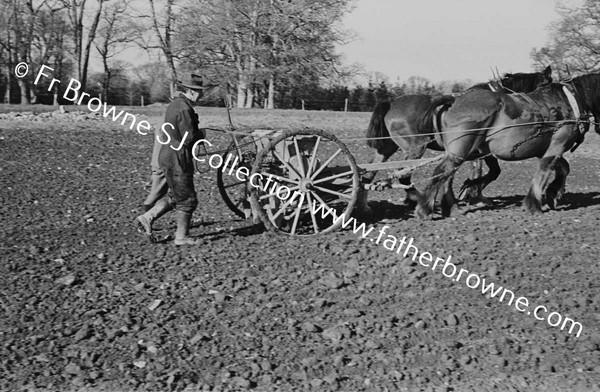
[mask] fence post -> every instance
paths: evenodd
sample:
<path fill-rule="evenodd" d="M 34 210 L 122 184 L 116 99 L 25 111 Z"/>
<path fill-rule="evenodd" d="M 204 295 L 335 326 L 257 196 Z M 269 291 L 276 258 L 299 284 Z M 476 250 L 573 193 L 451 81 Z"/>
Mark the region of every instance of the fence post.
<path fill-rule="evenodd" d="M 141 99 L 141 106 L 144 107 L 144 97 L 142 94 Z"/>
<path fill-rule="evenodd" d="M 344 112 L 347 112 L 348 110 L 348 98 L 345 99 L 344 108 Z"/>

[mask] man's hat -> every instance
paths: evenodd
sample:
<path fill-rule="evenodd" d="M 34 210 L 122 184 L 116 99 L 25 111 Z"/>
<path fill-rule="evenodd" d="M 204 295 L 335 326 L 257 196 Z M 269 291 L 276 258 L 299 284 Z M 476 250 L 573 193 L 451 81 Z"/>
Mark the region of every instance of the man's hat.
<path fill-rule="evenodd" d="M 203 80 L 202 76 L 196 74 L 190 73 L 192 74 L 186 74 L 180 77 L 177 81 L 181 86 L 194 90 L 204 90 L 206 87 L 203 86 Z"/>

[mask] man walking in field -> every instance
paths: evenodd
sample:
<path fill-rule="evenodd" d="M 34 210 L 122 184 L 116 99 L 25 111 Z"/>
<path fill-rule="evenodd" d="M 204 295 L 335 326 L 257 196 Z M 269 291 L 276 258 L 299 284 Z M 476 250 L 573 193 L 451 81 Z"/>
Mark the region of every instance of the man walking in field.
<path fill-rule="evenodd" d="M 165 138 L 170 143 L 160 146 L 155 146 L 153 154 L 157 151 L 158 172 L 153 172 L 153 189 L 144 204 L 149 205 L 157 197 L 164 196 L 142 215 L 138 216 L 135 222 L 139 231 L 150 237 L 153 242 L 152 225 L 154 221 L 173 209 L 176 211 L 177 228 L 175 235 L 175 245 L 192 245 L 197 243 L 189 234 L 192 214 L 198 203 L 193 181 L 194 167 L 192 148 L 195 142 L 205 137 L 205 131 L 198 129 L 198 117 L 192 106 L 201 96 L 203 91 L 202 78 L 194 74 L 189 74 L 178 81 L 178 94 L 167 108 L 163 130 L 164 136 L 160 139 L 166 144 Z M 164 178 L 166 182 L 166 197 L 164 194 L 165 188 L 160 185 L 160 171 L 164 172 Z"/>

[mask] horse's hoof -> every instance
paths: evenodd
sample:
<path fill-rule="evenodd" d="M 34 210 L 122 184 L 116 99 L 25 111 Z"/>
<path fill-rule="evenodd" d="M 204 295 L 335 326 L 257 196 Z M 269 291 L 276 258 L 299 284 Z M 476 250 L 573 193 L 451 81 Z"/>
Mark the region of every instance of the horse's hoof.
<path fill-rule="evenodd" d="M 474 197 L 469 200 L 469 204 L 478 207 L 493 206 L 494 204 L 491 200 L 481 195 L 477 195 L 479 196 Z"/>
<path fill-rule="evenodd" d="M 466 215 L 467 211 L 467 209 L 459 206 L 457 205 L 456 205 L 451 208 L 451 214 L 454 215 Z"/>
<path fill-rule="evenodd" d="M 432 213 L 430 212 L 425 211 L 425 209 L 420 206 L 417 206 L 416 210 L 415 208 L 415 216 L 420 219 L 423 220 L 431 220 L 432 218 Z"/>
<path fill-rule="evenodd" d="M 476 187 L 469 183 L 469 184 L 466 182 L 470 180 L 466 180 L 465 182 L 459 191 L 458 196 L 458 200 L 463 201 L 471 199 L 477 196 L 478 194 L 478 190 Z"/>
<path fill-rule="evenodd" d="M 542 212 L 541 204 L 537 201 L 535 200 L 525 199 L 525 200 L 524 204 L 527 211 L 532 214 L 537 214 Z"/>

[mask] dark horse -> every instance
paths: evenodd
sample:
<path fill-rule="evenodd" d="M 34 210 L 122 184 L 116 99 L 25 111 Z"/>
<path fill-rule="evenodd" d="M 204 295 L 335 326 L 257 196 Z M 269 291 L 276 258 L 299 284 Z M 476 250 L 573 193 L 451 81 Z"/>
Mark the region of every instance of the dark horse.
<path fill-rule="evenodd" d="M 600 119 L 600 74 L 590 74 L 574 78 L 567 83 L 552 83 L 527 94 L 510 94 L 480 90 L 474 90 L 456 98 L 453 103 L 440 101 L 434 102 L 422 121 L 437 128 L 436 141 L 445 148 L 444 158 L 434 171 L 431 181 L 419 199 L 416 214 L 422 218 L 429 218 L 434 211 L 436 195 L 441 192 L 442 215 L 447 216 L 457 205 L 452 188 L 452 182 L 455 171 L 466 160 L 472 160 L 484 154 L 508 161 L 522 160 L 536 157 L 540 158 L 539 169 L 533 179 L 532 185 L 525 199 L 525 206 L 531 213 L 540 212 L 546 203 L 552 210 L 564 192 L 565 181 L 569 171 L 569 165 L 563 157 L 564 152 L 579 145 L 589 127 L 588 119 L 590 115 Z M 498 175 L 481 179 L 483 188 Z"/>
<path fill-rule="evenodd" d="M 376 150 L 375 154 L 371 161 L 373 163 L 385 162 L 400 148 L 404 154 L 403 159 L 420 159 L 427 148 L 439 151 L 444 150 L 435 141 L 432 135 L 425 131 L 419 122 L 420 117 L 426 113 L 434 99 L 430 95 L 418 94 L 402 96 L 390 102 L 379 103 L 374 109 L 366 134 L 368 146 Z M 473 86 L 468 90 L 475 90 L 482 89 L 492 91 L 515 92 L 531 92 L 541 85 L 552 82 L 551 67 L 548 66 L 543 72 L 505 74 L 501 80 L 482 83 Z M 405 204 L 415 206 L 418 200 L 419 192 L 411 185 L 411 175 L 399 178 L 400 183 L 407 186 Z M 368 191 L 364 190 L 358 204 L 358 209 L 364 212 L 368 212 Z M 376 175 L 377 171 L 371 171 L 363 176 L 363 183 L 371 183 Z M 474 196 L 481 192 L 477 187 L 472 190 L 465 190 L 467 195 Z M 488 165 L 493 164 L 493 160 L 489 160 Z"/>

